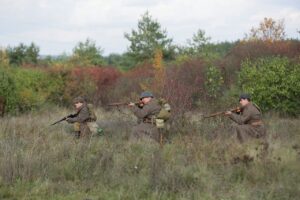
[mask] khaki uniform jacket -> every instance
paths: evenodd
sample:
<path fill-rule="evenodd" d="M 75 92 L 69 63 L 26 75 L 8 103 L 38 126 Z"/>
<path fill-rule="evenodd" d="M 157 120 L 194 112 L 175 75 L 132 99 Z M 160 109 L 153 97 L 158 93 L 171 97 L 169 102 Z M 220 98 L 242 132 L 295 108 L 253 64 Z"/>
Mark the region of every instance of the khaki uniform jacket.
<path fill-rule="evenodd" d="M 80 132 L 81 136 L 84 136 L 90 134 L 90 131 L 88 125 L 87 127 L 87 123 L 90 119 L 90 113 L 87 104 L 83 104 L 83 105 L 78 111 L 75 117 L 72 118 L 68 118 L 67 121 L 69 123 L 79 123 L 80 125 Z"/>
<path fill-rule="evenodd" d="M 69 121 L 67 122 L 71 123 L 80 122 L 78 123 L 83 123 L 89 120 L 90 116 L 88 108 L 86 104 L 83 104 L 83 105 L 78 111 L 76 116 L 67 120 Z"/>
<path fill-rule="evenodd" d="M 241 125 L 244 124 L 251 124 L 255 123 L 259 121 L 262 121 L 262 117 L 261 113 L 257 107 L 250 102 L 249 104 L 245 106 L 242 110 L 242 114 L 240 115 L 233 113 L 233 114 L 229 116 L 232 120 Z"/>
<path fill-rule="evenodd" d="M 229 115 L 230 119 L 231 119 L 239 125 L 235 125 L 235 131 L 236 129 L 238 139 L 242 142 L 246 140 L 246 138 L 250 137 L 259 138 L 263 136 L 265 136 L 266 131 L 264 125 L 262 121 L 262 115 L 259 109 L 259 108 L 250 102 L 250 103 L 245 106 L 242 110 L 242 114 L 240 115 L 233 113 Z"/>
<path fill-rule="evenodd" d="M 139 124 L 134 127 L 133 126 L 132 135 L 137 138 L 142 138 L 145 136 L 149 137 L 157 141 L 159 141 L 159 132 L 155 124 L 155 119 L 161 109 L 161 107 L 159 104 L 157 99 L 153 98 L 149 103 L 140 108 L 138 106 L 132 107 L 134 115 L 138 118 L 138 122 Z"/>
<path fill-rule="evenodd" d="M 157 116 L 161 109 L 161 106 L 159 104 L 157 99 L 153 98 L 148 104 L 146 104 L 141 108 L 137 107 L 139 106 L 134 106 L 133 108 L 133 112 L 136 117 L 137 117 L 140 122 L 142 122 L 146 120 L 151 120 L 155 118 Z"/>

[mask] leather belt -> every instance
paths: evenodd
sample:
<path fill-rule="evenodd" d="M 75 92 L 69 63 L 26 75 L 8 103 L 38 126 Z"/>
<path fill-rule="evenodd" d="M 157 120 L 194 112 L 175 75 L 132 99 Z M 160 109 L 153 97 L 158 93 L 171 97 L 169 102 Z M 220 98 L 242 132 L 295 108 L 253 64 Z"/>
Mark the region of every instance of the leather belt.
<path fill-rule="evenodd" d="M 154 118 L 148 119 L 150 118 L 144 118 L 143 121 L 143 123 L 147 123 L 155 125 L 155 119 Z"/>
<path fill-rule="evenodd" d="M 259 126 L 264 124 L 263 123 L 260 119 L 260 121 L 256 121 L 251 123 L 251 125 L 255 126 Z"/>

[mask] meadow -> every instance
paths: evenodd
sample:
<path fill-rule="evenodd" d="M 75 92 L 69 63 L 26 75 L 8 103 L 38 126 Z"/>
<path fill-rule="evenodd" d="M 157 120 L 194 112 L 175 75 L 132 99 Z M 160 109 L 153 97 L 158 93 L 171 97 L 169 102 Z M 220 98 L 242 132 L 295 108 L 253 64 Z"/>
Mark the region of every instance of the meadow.
<path fill-rule="evenodd" d="M 245 199 L 258 200 L 295 200 L 300 198 L 300 119 L 294 118 L 283 118 L 275 114 L 265 114 L 264 118 L 268 129 L 268 151 L 261 157 L 259 152 L 261 144 L 257 141 L 241 145 L 236 142 L 230 127 L 231 121 L 224 117 L 220 117 L 209 119 L 201 119 L 201 111 L 195 111 L 186 116 L 174 121 L 171 128 L 165 137 L 165 143 L 162 148 L 158 143 L 151 140 L 144 140 L 136 141 L 130 137 L 130 131 L 136 120 L 127 109 L 97 110 L 98 123 L 103 130 L 102 134 L 94 135 L 90 138 L 77 140 L 71 135 L 72 127 L 65 122 L 53 126 L 49 124 L 72 112 L 64 108 L 55 107 L 50 109 L 46 108 L 15 116 L 7 116 L 0 119 L 0 199 L 11 200 L 37 200 L 41 199 L 62 200 L 105 200 L 109 199 L 132 200 L 150 199 L 155 200 L 161 199 L 200 200 L 241 200 Z"/>

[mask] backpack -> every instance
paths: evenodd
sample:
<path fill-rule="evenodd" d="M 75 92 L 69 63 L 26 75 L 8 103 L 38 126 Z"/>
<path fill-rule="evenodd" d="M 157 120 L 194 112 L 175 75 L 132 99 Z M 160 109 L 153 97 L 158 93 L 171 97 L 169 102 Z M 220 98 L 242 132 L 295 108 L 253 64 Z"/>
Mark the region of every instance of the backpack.
<path fill-rule="evenodd" d="M 92 121 L 96 121 L 97 119 L 94 109 L 94 108 L 93 104 L 87 104 L 87 105 L 89 112 L 90 120 Z"/>
<path fill-rule="evenodd" d="M 87 105 L 89 112 L 90 120 L 91 120 L 87 125 L 92 133 L 93 134 L 98 134 L 100 136 L 102 133 L 103 135 L 103 128 L 102 130 L 96 122 L 97 118 L 97 117 L 94 110 L 95 110 L 93 104 L 87 104 Z"/>
<path fill-rule="evenodd" d="M 156 119 L 156 126 L 159 128 L 164 128 L 164 122 L 168 121 L 170 119 L 171 115 L 171 108 L 170 104 L 165 100 L 166 99 L 160 98 L 158 102 L 161 107 L 161 109 L 159 113 L 157 114 Z"/>

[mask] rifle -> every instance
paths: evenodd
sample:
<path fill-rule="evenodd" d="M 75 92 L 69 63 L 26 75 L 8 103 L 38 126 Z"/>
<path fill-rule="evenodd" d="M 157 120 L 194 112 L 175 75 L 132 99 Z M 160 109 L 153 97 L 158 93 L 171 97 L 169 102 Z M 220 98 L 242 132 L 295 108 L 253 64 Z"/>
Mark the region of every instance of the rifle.
<path fill-rule="evenodd" d="M 66 120 L 68 118 L 72 118 L 76 116 L 77 116 L 77 112 L 76 114 L 70 114 L 67 116 L 51 124 L 51 126 Z"/>
<path fill-rule="evenodd" d="M 130 104 L 127 102 L 123 103 L 111 103 L 106 106 L 125 106 Z M 133 103 L 138 106 L 141 105 L 141 104 L 142 103 L 138 102 Z"/>
<path fill-rule="evenodd" d="M 220 115 L 224 115 L 227 111 L 221 111 L 223 112 L 218 112 L 208 115 L 204 116 L 204 118 L 208 118 L 215 117 Z M 241 108 L 237 107 L 238 108 L 231 109 L 228 111 L 238 113 L 241 111 Z"/>

